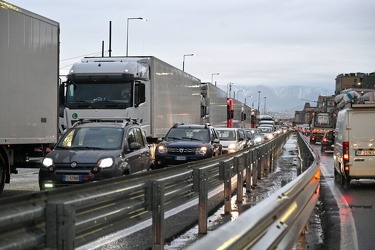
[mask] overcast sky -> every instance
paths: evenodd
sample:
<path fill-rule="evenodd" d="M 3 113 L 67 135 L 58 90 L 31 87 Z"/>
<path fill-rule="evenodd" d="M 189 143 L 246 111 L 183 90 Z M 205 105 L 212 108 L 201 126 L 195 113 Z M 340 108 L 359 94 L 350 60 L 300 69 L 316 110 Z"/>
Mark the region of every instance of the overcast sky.
<path fill-rule="evenodd" d="M 304 85 L 334 88 L 335 78 L 338 74 L 356 72 L 370 73 L 375 71 L 375 0 L 234 0 L 230 1 L 216 0 L 185 1 L 171 0 L 145 0 L 141 1 L 119 0 L 8 0 L 8 2 L 59 22 L 61 31 L 60 74 L 66 74 L 72 64 L 85 56 L 101 55 L 102 40 L 107 52 L 109 45 L 109 22 L 112 21 L 112 56 L 126 55 L 127 18 L 144 17 L 149 21 L 129 20 L 129 55 L 155 56 L 172 65 L 182 69 L 184 55 L 195 53 L 195 57 L 185 56 L 185 71 L 204 81 L 211 81 L 213 73 L 222 73 L 213 77 L 218 86 L 232 82 L 238 85 L 256 85 L 261 84 L 269 86 L 294 85 Z"/>

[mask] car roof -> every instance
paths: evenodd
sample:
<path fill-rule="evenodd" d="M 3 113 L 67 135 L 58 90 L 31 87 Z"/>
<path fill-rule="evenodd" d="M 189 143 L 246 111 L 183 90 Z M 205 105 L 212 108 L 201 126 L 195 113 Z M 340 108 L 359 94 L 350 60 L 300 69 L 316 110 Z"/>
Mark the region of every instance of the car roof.
<path fill-rule="evenodd" d="M 216 130 L 230 130 L 231 131 L 238 130 L 241 128 L 216 128 Z"/>
<path fill-rule="evenodd" d="M 75 126 L 75 128 L 81 128 L 85 127 L 85 128 L 89 127 L 93 128 L 108 127 L 119 128 L 123 128 L 129 125 L 135 125 L 133 124 L 128 124 L 112 122 L 91 122 L 89 123 L 82 123 Z"/>
<path fill-rule="evenodd" d="M 180 125 L 174 126 L 171 128 L 200 128 L 202 129 L 210 127 L 210 125 L 206 125 L 194 124 L 182 124 Z"/>

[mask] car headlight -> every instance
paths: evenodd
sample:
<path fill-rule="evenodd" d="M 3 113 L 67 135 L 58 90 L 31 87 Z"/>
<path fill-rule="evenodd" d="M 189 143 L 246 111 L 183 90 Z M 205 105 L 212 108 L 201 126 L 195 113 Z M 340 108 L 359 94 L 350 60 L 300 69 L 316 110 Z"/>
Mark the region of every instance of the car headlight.
<path fill-rule="evenodd" d="M 202 147 L 197 149 L 196 154 L 199 154 L 203 155 L 207 153 L 208 149 L 206 146 L 204 146 Z"/>
<path fill-rule="evenodd" d="M 111 158 L 102 158 L 104 159 L 100 159 L 98 162 L 98 166 L 101 168 L 107 168 L 112 166 L 113 164 L 113 159 Z"/>
<path fill-rule="evenodd" d="M 236 149 L 236 145 L 234 144 L 229 144 L 228 149 Z"/>
<path fill-rule="evenodd" d="M 44 158 L 42 163 L 44 163 L 42 164 L 46 167 L 48 167 L 53 165 L 53 159 L 51 158 Z"/>
<path fill-rule="evenodd" d="M 162 146 L 158 146 L 157 149 L 158 153 L 163 154 L 167 154 L 168 152 L 167 147 L 160 145 Z"/>

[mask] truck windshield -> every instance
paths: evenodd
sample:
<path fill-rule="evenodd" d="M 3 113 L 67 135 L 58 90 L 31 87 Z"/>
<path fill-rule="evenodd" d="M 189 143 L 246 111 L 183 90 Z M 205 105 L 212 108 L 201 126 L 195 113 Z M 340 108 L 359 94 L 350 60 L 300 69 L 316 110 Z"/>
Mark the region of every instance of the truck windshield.
<path fill-rule="evenodd" d="M 72 108 L 100 108 L 105 109 L 122 108 L 120 109 L 131 107 L 133 102 L 132 93 L 132 82 L 120 83 L 105 83 L 97 82 L 93 83 L 91 82 L 89 83 L 69 84 L 67 87 L 67 107 Z"/>

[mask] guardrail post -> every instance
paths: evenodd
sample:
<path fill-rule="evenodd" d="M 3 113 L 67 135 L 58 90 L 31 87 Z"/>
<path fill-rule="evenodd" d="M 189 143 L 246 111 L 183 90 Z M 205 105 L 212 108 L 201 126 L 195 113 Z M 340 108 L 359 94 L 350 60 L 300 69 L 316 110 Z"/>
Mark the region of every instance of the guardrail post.
<path fill-rule="evenodd" d="M 235 156 L 234 159 L 234 163 L 235 167 L 237 170 L 237 203 L 242 203 L 243 197 L 243 180 L 244 162 L 244 157 L 242 153 L 240 156 Z"/>
<path fill-rule="evenodd" d="M 195 192 L 199 192 L 199 205 L 198 232 L 200 234 L 207 234 L 207 229 L 208 211 L 207 207 L 208 199 L 208 186 L 207 182 L 208 182 L 207 172 L 208 171 L 197 168 L 193 170 L 193 188 Z"/>
<path fill-rule="evenodd" d="M 246 192 L 251 192 L 251 179 L 252 165 L 253 167 L 252 160 L 252 152 L 254 151 L 249 151 L 245 153 L 245 158 L 244 162 L 246 170 L 246 178 L 245 176 L 246 184 Z"/>
<path fill-rule="evenodd" d="M 258 147 L 252 151 L 252 163 L 251 161 L 252 167 L 252 187 L 257 186 L 257 174 L 258 158 Z"/>
<path fill-rule="evenodd" d="M 69 250 L 75 248 L 75 217 L 76 213 L 75 209 L 72 205 L 68 205 L 61 203 L 56 203 L 52 202 L 46 204 L 46 246 L 48 249 Z"/>
<path fill-rule="evenodd" d="M 148 181 L 148 188 L 149 189 L 148 196 L 148 201 L 150 202 L 150 206 L 148 206 L 149 210 L 152 211 L 152 235 L 153 245 L 152 250 L 160 250 L 164 249 L 164 202 L 164 183 L 157 181 Z"/>
<path fill-rule="evenodd" d="M 262 179 L 262 173 L 263 175 L 262 166 L 262 151 L 264 146 L 262 146 L 258 148 L 257 151 L 257 179 Z"/>
<path fill-rule="evenodd" d="M 233 161 L 234 160 L 230 161 L 221 161 L 220 164 L 220 177 L 222 178 L 224 186 L 224 214 L 227 214 L 231 212 L 231 172 Z"/>
<path fill-rule="evenodd" d="M 268 143 L 267 143 L 264 154 L 264 159 L 265 171 L 267 175 L 270 173 L 270 160 L 269 162 L 270 146 L 271 142 L 270 142 Z"/>

